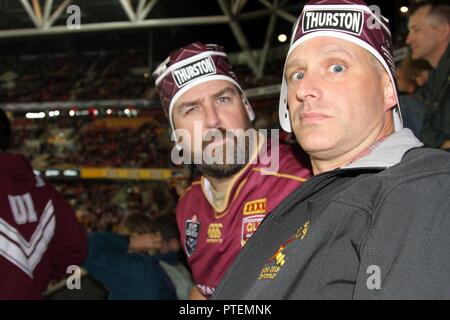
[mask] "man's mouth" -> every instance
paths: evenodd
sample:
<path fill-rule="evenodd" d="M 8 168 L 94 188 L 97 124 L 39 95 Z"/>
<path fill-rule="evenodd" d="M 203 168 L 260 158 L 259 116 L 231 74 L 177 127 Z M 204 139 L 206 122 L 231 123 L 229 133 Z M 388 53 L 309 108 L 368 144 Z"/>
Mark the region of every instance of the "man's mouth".
<path fill-rule="evenodd" d="M 324 114 L 318 113 L 302 113 L 300 116 L 300 120 L 304 123 L 317 122 L 328 119 L 331 117 L 329 116 Z"/>

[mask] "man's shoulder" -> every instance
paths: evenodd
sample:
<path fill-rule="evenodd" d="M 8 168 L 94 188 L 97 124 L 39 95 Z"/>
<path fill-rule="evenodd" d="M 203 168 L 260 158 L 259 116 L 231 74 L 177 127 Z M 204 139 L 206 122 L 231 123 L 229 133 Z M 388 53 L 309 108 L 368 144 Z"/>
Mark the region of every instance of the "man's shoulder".
<path fill-rule="evenodd" d="M 201 205 L 208 203 L 203 191 L 201 183 L 201 180 L 196 180 L 187 188 L 183 195 L 179 198 L 176 209 L 177 215 L 181 214 L 186 208 L 190 208 L 194 207 L 198 208 L 203 206 Z"/>
<path fill-rule="evenodd" d="M 446 174 L 450 173 L 450 153 L 439 149 L 431 148 L 415 148 L 408 151 L 403 157 L 401 162 L 397 165 L 387 170 L 385 174 L 395 176 L 413 176 L 416 180 L 418 175 L 424 176 L 432 174 Z"/>
<path fill-rule="evenodd" d="M 258 173 L 264 178 L 268 178 L 285 179 L 303 182 L 310 177 L 312 172 L 309 157 L 297 144 L 296 145 L 280 142 L 277 146 L 273 145 L 272 144 L 269 150 L 270 154 L 270 163 L 268 163 L 267 159 L 259 159 L 258 163 L 249 171 L 252 173 Z M 273 152 L 274 147 L 277 147 L 277 152 Z M 275 162 L 279 162 L 276 165 Z"/>
<path fill-rule="evenodd" d="M 203 192 L 201 184 L 201 180 L 200 179 L 190 183 L 192 184 L 188 187 L 186 189 L 183 195 L 180 197 L 179 202 L 186 201 L 196 197 L 203 196 Z"/>
<path fill-rule="evenodd" d="M 450 153 L 438 149 L 424 148 L 417 148 L 407 152 L 400 163 L 392 167 L 375 174 L 363 175 L 359 177 L 339 195 L 339 200 L 367 208 L 369 211 L 379 206 L 380 202 L 395 199 L 401 201 L 408 201 L 407 194 L 411 197 L 417 198 L 427 198 L 431 201 L 440 199 L 446 193 L 450 193 Z"/>

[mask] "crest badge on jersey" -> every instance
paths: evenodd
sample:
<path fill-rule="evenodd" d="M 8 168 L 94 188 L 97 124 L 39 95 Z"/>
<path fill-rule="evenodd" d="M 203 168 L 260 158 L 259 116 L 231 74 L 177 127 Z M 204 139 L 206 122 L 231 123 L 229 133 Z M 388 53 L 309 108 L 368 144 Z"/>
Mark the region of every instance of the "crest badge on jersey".
<path fill-rule="evenodd" d="M 242 221 L 242 231 L 241 244 L 243 247 L 246 243 L 254 233 L 261 223 L 262 221 L 265 217 L 265 215 L 254 215 L 249 217 L 245 217 Z"/>
<path fill-rule="evenodd" d="M 185 229 L 185 242 L 184 240 L 186 254 L 189 257 L 193 254 L 196 248 L 198 241 L 199 234 L 200 228 L 200 223 L 199 223 L 196 215 L 194 215 L 191 220 L 186 220 Z"/>

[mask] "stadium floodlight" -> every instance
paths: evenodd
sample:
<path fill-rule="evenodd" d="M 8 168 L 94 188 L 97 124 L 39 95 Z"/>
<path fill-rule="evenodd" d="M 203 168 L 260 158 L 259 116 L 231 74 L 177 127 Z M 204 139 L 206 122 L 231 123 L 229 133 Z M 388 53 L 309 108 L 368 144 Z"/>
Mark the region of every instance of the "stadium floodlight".
<path fill-rule="evenodd" d="M 283 43 L 287 40 L 287 36 L 284 34 L 279 34 L 278 37 L 278 41 L 282 43 Z"/>
<path fill-rule="evenodd" d="M 45 118 L 46 115 L 45 112 L 30 112 L 26 113 L 25 117 L 28 119 L 38 119 Z"/>

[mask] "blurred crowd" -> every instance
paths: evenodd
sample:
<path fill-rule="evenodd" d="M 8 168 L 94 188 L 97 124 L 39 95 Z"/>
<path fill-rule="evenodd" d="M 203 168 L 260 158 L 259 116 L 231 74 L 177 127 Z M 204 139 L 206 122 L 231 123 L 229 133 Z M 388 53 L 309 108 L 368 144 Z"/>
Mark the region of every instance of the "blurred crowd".
<path fill-rule="evenodd" d="M 143 214 L 153 220 L 166 215 L 173 215 L 177 197 L 175 191 L 164 181 L 160 182 L 140 183 L 101 183 L 97 182 L 93 183 L 86 182 L 62 183 L 56 183 L 55 186 L 74 210 L 80 223 L 84 226 L 87 232 L 107 231 L 114 232 L 119 232 L 120 224 L 124 217 L 130 214 Z"/>
<path fill-rule="evenodd" d="M 170 138 L 167 127 L 154 119 L 144 119 L 141 125 L 133 126 L 109 126 L 107 122 L 96 121 L 86 117 L 69 117 L 65 116 L 57 119 L 25 119 L 18 117 L 13 126 L 15 134 L 13 138 L 13 150 L 23 153 L 29 158 L 35 168 L 86 166 L 97 167 L 121 167 L 136 168 L 171 167 L 170 159 L 167 155 L 170 150 Z"/>
<path fill-rule="evenodd" d="M 0 67 L 0 101 L 7 103 L 62 101 L 77 101 L 123 99 L 151 99 L 156 97 L 151 71 L 147 66 L 147 55 L 143 52 L 131 50 L 126 52 L 104 52 L 70 53 L 47 55 L 37 55 L 13 57 L 2 57 L 2 63 Z M 267 64 L 264 77 L 256 78 L 247 66 L 236 66 L 236 71 L 243 84 L 244 88 L 249 88 L 278 83 L 281 78 L 283 60 Z"/>
<path fill-rule="evenodd" d="M 136 98 L 148 98 L 151 81 L 141 69 L 145 66 L 146 55 L 133 51 L 125 52 L 102 52 L 74 54 L 70 53 L 47 55 L 34 55 L 14 57 L 2 57 L 2 63 L 0 67 L 0 101 L 8 103 L 13 102 L 34 102 L 57 101 L 86 100 L 98 100 Z"/>

